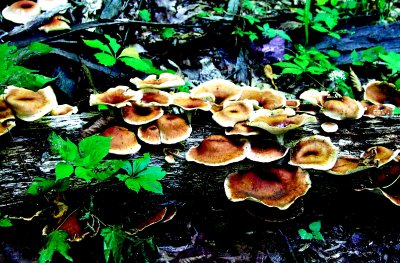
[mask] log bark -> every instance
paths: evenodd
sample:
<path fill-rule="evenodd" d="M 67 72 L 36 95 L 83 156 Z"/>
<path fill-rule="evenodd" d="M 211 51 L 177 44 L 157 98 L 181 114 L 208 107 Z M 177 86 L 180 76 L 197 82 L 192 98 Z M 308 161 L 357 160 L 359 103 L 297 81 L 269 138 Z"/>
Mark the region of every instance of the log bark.
<path fill-rule="evenodd" d="M 17 126 L 9 133 L 0 137 L 1 148 L 0 153 L 1 166 L 0 175 L 0 207 L 10 207 L 20 204 L 29 199 L 24 193 L 34 177 L 54 177 L 54 166 L 59 160 L 51 154 L 47 138 L 52 131 L 77 143 L 83 126 L 93 119 L 98 117 L 100 113 L 90 112 L 70 116 L 44 117 L 34 122 L 27 122 L 17 121 Z M 148 146 L 142 143 L 142 148 L 138 154 L 120 157 L 120 159 L 134 159 L 149 151 L 152 157 L 152 165 L 160 166 L 167 171 L 167 175 L 162 182 L 165 194 L 154 198 L 153 201 L 158 202 L 175 201 L 179 202 L 186 199 L 219 198 L 224 195 L 223 186 L 223 181 L 229 173 L 261 164 L 247 160 L 220 167 L 209 167 L 192 162 L 188 162 L 184 158 L 185 152 L 192 146 L 197 145 L 207 136 L 213 134 L 223 134 L 225 130 L 215 124 L 208 113 L 199 113 L 192 116 L 192 123 L 193 131 L 189 139 L 182 143 L 174 145 Z M 339 131 L 329 135 L 321 130 L 320 125 L 324 120 L 320 118 L 318 123 L 309 124 L 285 134 L 285 144 L 289 146 L 302 137 L 317 134 L 329 136 L 334 144 L 340 149 L 339 155 L 347 155 L 358 156 L 368 148 L 375 145 L 385 146 L 393 150 L 400 148 L 400 116 L 391 116 L 390 117 L 370 118 L 364 117 L 358 120 L 345 121 L 339 122 Z M 174 148 L 179 149 L 179 155 L 183 158 L 175 158 L 176 163 L 170 164 L 165 161 L 163 148 Z M 316 187 L 315 191 L 326 194 L 326 187 L 331 182 L 337 183 L 337 176 L 325 176 L 327 184 L 320 189 Z M 260 140 L 277 138 L 266 133 L 256 138 Z M 324 172 L 312 171 L 309 173 L 318 180 L 318 175 L 324 175 Z M 104 184 L 93 186 L 99 188 L 106 187 L 114 184 L 106 181 Z M 76 184 L 75 190 L 88 185 Z"/>

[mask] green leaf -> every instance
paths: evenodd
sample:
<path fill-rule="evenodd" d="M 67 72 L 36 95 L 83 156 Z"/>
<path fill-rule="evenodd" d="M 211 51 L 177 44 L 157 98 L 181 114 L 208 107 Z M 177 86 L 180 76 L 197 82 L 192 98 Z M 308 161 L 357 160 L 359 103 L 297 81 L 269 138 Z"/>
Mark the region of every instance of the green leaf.
<path fill-rule="evenodd" d="M 98 111 L 104 111 L 109 109 L 107 105 L 103 104 L 99 104 L 98 107 Z"/>
<path fill-rule="evenodd" d="M 8 218 L 3 218 L 1 219 L 0 220 L 0 227 L 9 227 L 13 226 L 11 220 Z"/>
<path fill-rule="evenodd" d="M 327 54 L 331 57 L 334 58 L 340 57 L 341 53 L 339 51 L 333 50 L 328 50 Z"/>
<path fill-rule="evenodd" d="M 310 72 L 312 74 L 319 75 L 327 71 L 327 69 L 322 67 L 315 66 L 311 66 L 307 68 L 306 71 L 306 72 Z"/>
<path fill-rule="evenodd" d="M 94 55 L 96 59 L 97 59 L 99 63 L 105 66 L 111 66 L 115 65 L 116 61 L 116 58 L 112 55 L 105 53 L 95 53 Z"/>
<path fill-rule="evenodd" d="M 310 61 L 303 57 L 299 57 L 301 56 L 294 58 L 294 60 L 293 60 L 295 64 L 297 64 L 300 68 L 304 70 L 305 69 L 306 69 L 310 62 Z"/>
<path fill-rule="evenodd" d="M 79 158 L 79 154 L 78 147 L 68 139 L 66 141 L 61 137 L 54 132 L 53 132 L 49 135 L 48 140 L 50 144 L 50 148 L 53 153 L 60 156 L 62 159 L 68 162 L 72 162 L 78 159 Z"/>
<path fill-rule="evenodd" d="M 86 168 L 82 167 L 76 167 L 75 169 L 75 173 L 76 177 L 77 177 L 86 181 L 87 182 L 91 181 L 93 178 L 94 173 L 93 173 L 91 169 Z"/>
<path fill-rule="evenodd" d="M 283 69 L 281 73 L 284 74 L 289 74 L 300 75 L 305 72 L 303 69 L 297 68 L 286 68 L 284 69 Z"/>
<path fill-rule="evenodd" d="M 41 55 L 47 54 L 54 50 L 55 49 L 49 46 L 49 45 L 38 42 L 32 42 L 28 47 L 28 48 L 31 52 L 38 53 Z"/>
<path fill-rule="evenodd" d="M 166 174 L 166 173 L 161 167 L 155 166 L 150 166 L 152 167 L 148 167 L 142 171 L 137 174 L 138 177 L 145 177 L 150 180 L 160 180 L 164 178 Z"/>
<path fill-rule="evenodd" d="M 163 71 L 156 69 L 149 60 L 141 59 L 130 57 L 123 57 L 119 59 L 126 64 L 126 65 L 131 67 L 138 71 L 143 72 L 149 74 L 161 74 Z"/>
<path fill-rule="evenodd" d="M 290 41 L 292 41 L 289 35 L 287 35 L 287 33 L 285 31 L 281 30 L 276 30 L 277 35 L 278 35 L 284 39 Z"/>
<path fill-rule="evenodd" d="M 82 158 L 79 163 L 75 165 L 88 167 L 94 167 L 108 154 L 110 147 L 112 137 L 107 137 L 98 135 L 94 135 L 83 139 L 78 144 L 80 154 Z"/>
<path fill-rule="evenodd" d="M 257 22 L 257 23 L 261 21 L 257 18 L 251 15 L 243 15 L 245 16 L 241 16 L 245 19 L 252 25 Z"/>
<path fill-rule="evenodd" d="M 33 179 L 33 181 L 26 191 L 27 194 L 30 194 L 36 196 L 40 194 L 45 193 L 51 190 L 55 185 L 55 181 L 53 180 L 40 177 L 37 177 Z"/>
<path fill-rule="evenodd" d="M 329 32 L 329 30 L 325 28 L 322 24 L 318 23 L 316 23 L 311 26 L 314 30 L 315 30 L 319 32 L 325 33 Z"/>
<path fill-rule="evenodd" d="M 168 39 L 172 37 L 176 34 L 176 32 L 174 28 L 164 28 L 161 33 L 161 37 L 164 39 Z"/>
<path fill-rule="evenodd" d="M 139 15 L 141 19 L 147 22 L 150 22 L 151 20 L 151 13 L 146 9 L 141 9 L 143 10 L 139 10 Z"/>
<path fill-rule="evenodd" d="M 94 40 L 83 40 L 84 43 L 88 46 L 94 48 L 99 49 L 111 55 L 112 55 L 112 52 L 109 46 L 100 41 L 101 40 L 96 39 Z"/>
<path fill-rule="evenodd" d="M 396 115 L 400 115 L 400 107 L 395 107 L 394 111 L 393 109 L 393 114 Z"/>
<path fill-rule="evenodd" d="M 309 234 L 305 229 L 300 229 L 299 228 L 298 233 L 301 238 L 301 239 L 306 240 L 310 240 L 314 237 L 313 236 L 310 232 Z"/>
<path fill-rule="evenodd" d="M 321 223 L 320 221 L 316 221 L 309 224 L 309 226 L 310 230 L 314 232 L 319 232 L 321 229 Z"/>
<path fill-rule="evenodd" d="M 68 163 L 60 162 L 61 163 L 57 163 L 55 169 L 56 178 L 56 182 L 59 180 L 61 180 L 68 177 L 74 172 L 74 166 Z"/>
<path fill-rule="evenodd" d="M 68 233 L 62 230 L 55 230 L 50 233 L 46 238 L 47 242 L 46 241 L 46 246 L 40 250 L 39 254 L 40 254 L 38 262 L 41 263 L 51 262 L 54 254 L 56 252 L 60 253 L 64 258 L 72 262 L 74 261 L 68 253 L 69 248 L 70 250 L 70 246 L 67 241 L 68 235 Z"/>
<path fill-rule="evenodd" d="M 130 177 L 125 180 L 125 185 L 126 185 L 128 189 L 135 191 L 137 193 L 138 193 L 141 187 L 140 184 L 139 180 L 136 179 L 138 178 L 130 178 Z"/>
<path fill-rule="evenodd" d="M 105 38 L 109 40 L 109 44 L 113 52 L 114 56 L 115 56 L 121 47 L 120 43 L 119 45 L 116 39 L 111 37 L 110 35 L 106 34 L 105 33 Z"/>
<path fill-rule="evenodd" d="M 131 47 L 124 48 L 118 57 L 118 58 L 125 57 L 130 57 L 140 59 L 139 53 L 135 47 L 131 46 Z"/>
<path fill-rule="evenodd" d="M 143 156 L 143 157 L 135 159 L 132 163 L 132 173 L 128 174 L 131 175 L 135 175 L 142 171 L 149 165 L 150 161 L 150 155 L 149 153 L 145 153 Z"/>
<path fill-rule="evenodd" d="M 120 226 L 111 226 L 113 227 L 103 228 L 101 231 L 101 235 L 104 239 L 103 240 L 104 255 L 106 263 L 110 261 L 110 256 L 112 255 L 113 260 L 115 263 L 119 263 L 123 262 L 123 258 L 122 254 L 123 244 L 127 238 L 127 234 L 124 232 Z"/>
<path fill-rule="evenodd" d="M 157 181 L 150 178 L 144 177 L 143 176 L 141 177 L 135 178 L 142 188 L 150 192 L 161 194 L 163 193 L 161 183 Z"/>
<path fill-rule="evenodd" d="M 385 62 L 387 67 L 390 69 L 392 69 L 392 74 L 394 74 L 399 71 L 400 71 L 400 54 L 392 51 L 385 54 L 379 54 L 379 58 L 380 58 Z"/>
<path fill-rule="evenodd" d="M 325 240 L 323 236 L 320 232 L 313 232 L 312 234 L 314 239 L 319 240 L 325 241 L 323 240 Z"/>
<path fill-rule="evenodd" d="M 121 160 L 105 160 L 104 162 L 100 163 L 94 168 L 92 168 L 92 177 L 95 179 L 100 180 L 104 180 L 109 178 L 121 168 L 124 162 Z"/>

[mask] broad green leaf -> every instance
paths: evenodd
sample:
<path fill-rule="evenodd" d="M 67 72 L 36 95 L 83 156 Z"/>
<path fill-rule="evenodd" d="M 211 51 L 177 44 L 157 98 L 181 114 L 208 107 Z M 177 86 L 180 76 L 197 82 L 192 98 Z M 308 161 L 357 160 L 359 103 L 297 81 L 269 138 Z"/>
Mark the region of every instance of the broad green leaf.
<path fill-rule="evenodd" d="M 291 62 L 277 62 L 273 64 L 276 66 L 277 66 L 285 68 L 295 68 L 302 69 L 299 66 Z"/>
<path fill-rule="evenodd" d="M 120 43 L 119 45 L 116 39 L 111 37 L 110 35 L 106 34 L 105 33 L 105 38 L 109 40 L 109 44 L 113 52 L 114 56 L 115 56 L 121 47 Z"/>
<path fill-rule="evenodd" d="M 289 74 L 300 75 L 305 72 L 303 69 L 297 68 L 284 68 L 281 73 L 284 74 Z"/>
<path fill-rule="evenodd" d="M 310 62 L 310 61 L 305 58 L 299 56 L 299 57 L 294 58 L 294 60 L 293 60 L 295 64 L 296 64 L 302 69 L 306 69 Z"/>
<path fill-rule="evenodd" d="M 245 16 L 241 16 L 245 19 L 252 25 L 257 22 L 258 23 L 261 21 L 257 18 L 251 15 L 243 15 Z"/>
<path fill-rule="evenodd" d="M 325 33 L 329 32 L 329 30 L 325 28 L 322 24 L 318 23 L 316 23 L 311 26 L 314 30 L 324 33 Z"/>
<path fill-rule="evenodd" d="M 83 40 L 84 43 L 88 46 L 94 48 L 99 49 L 111 55 L 112 55 L 112 52 L 109 46 L 100 41 L 101 40 L 96 39 L 94 40 Z"/>
<path fill-rule="evenodd" d="M 334 58 L 340 57 L 341 53 L 335 50 L 330 50 L 326 53 L 331 57 Z"/>
<path fill-rule="evenodd" d="M 330 0 L 317 0 L 316 4 L 319 5 L 324 5 Z"/>
<path fill-rule="evenodd" d="M 55 230 L 50 233 L 46 238 L 47 242 L 46 241 L 46 246 L 40 250 L 39 254 L 40 254 L 38 262 L 41 263 L 52 262 L 52 259 L 55 252 L 57 252 L 61 254 L 64 258 L 72 262 L 74 261 L 68 253 L 70 246 L 67 241 L 68 235 L 68 233 L 62 230 Z"/>
<path fill-rule="evenodd" d="M 292 41 L 289 35 L 287 35 L 287 33 L 285 31 L 281 30 L 276 30 L 277 35 L 278 35 L 284 39 L 290 41 Z"/>
<path fill-rule="evenodd" d="M 132 173 L 128 175 L 135 175 L 142 171 L 149 165 L 150 161 L 150 155 L 149 153 L 145 153 L 143 156 L 143 157 L 135 159 L 132 163 Z"/>
<path fill-rule="evenodd" d="M 146 9 L 141 9 L 143 10 L 139 10 L 139 15 L 141 19 L 147 22 L 150 22 L 151 20 L 151 13 Z"/>
<path fill-rule="evenodd" d="M 116 58 L 112 55 L 105 53 L 95 53 L 94 55 L 96 59 L 97 59 L 99 63 L 105 66 L 111 66 L 115 65 L 116 61 Z"/>
<path fill-rule="evenodd" d="M 78 146 L 80 154 L 83 159 L 83 163 L 79 164 L 79 166 L 91 167 L 95 167 L 108 153 L 110 148 L 111 140 L 113 138 L 98 135 L 95 135 L 85 138 L 79 142 Z"/>
<path fill-rule="evenodd" d="M 394 111 L 393 109 L 393 114 L 396 115 L 400 115 L 400 107 L 395 107 Z"/>
<path fill-rule="evenodd" d="M 8 218 L 3 218 L 1 219 L 0 220 L 0 227 L 9 227 L 13 226 L 11 220 Z"/>
<path fill-rule="evenodd" d="M 98 111 L 104 111 L 109 109 L 107 105 L 103 104 L 99 104 L 98 107 Z"/>
<path fill-rule="evenodd" d="M 133 46 L 129 46 L 131 47 L 124 48 L 120 54 L 119 54 L 118 58 L 125 57 L 130 57 L 140 59 L 139 53 L 135 47 Z"/>
<path fill-rule="evenodd" d="M 137 177 L 145 177 L 150 180 L 160 180 L 164 178 L 166 174 L 166 173 L 161 167 L 155 166 L 150 166 L 152 167 L 148 167 L 137 174 Z"/>
<path fill-rule="evenodd" d="M 319 75 L 327 71 L 327 69 L 325 68 L 315 66 L 311 66 L 307 68 L 306 71 L 306 72 L 310 72 L 312 74 Z"/>
<path fill-rule="evenodd" d="M 138 180 L 135 182 L 138 182 L 142 188 L 150 192 L 155 192 L 153 193 L 161 194 L 163 193 L 162 188 L 161 182 L 142 176 L 135 179 Z"/>
<path fill-rule="evenodd" d="M 302 239 L 306 240 L 310 240 L 314 237 L 313 236 L 310 232 L 309 234 L 305 229 L 300 229 L 299 228 L 298 233 L 301 238 Z"/>
<path fill-rule="evenodd" d="M 28 49 L 32 52 L 38 53 L 41 54 L 47 54 L 54 50 L 55 49 L 49 46 L 49 45 L 38 42 L 32 42 L 28 47 Z"/>
<path fill-rule="evenodd" d="M 40 194 L 45 193 L 51 190 L 55 185 L 55 181 L 53 180 L 40 177 L 37 177 L 33 179 L 33 181 L 26 191 L 27 194 L 30 194 L 36 196 Z"/>
<path fill-rule="evenodd" d="M 119 59 L 126 64 L 126 65 L 131 67 L 136 70 L 142 72 L 149 74 L 161 74 L 163 71 L 157 69 L 152 65 L 151 61 L 143 59 L 139 59 L 131 57 L 123 57 Z"/>
<path fill-rule="evenodd" d="M 320 232 L 313 232 L 312 234 L 314 239 L 319 240 L 325 241 L 323 240 L 325 240 L 323 236 Z"/>
<path fill-rule="evenodd" d="M 100 180 L 104 180 L 109 178 L 121 168 L 123 164 L 123 160 L 104 160 L 106 161 L 100 163 L 95 166 L 97 167 L 92 168 L 92 177 L 95 179 Z"/>
<path fill-rule="evenodd" d="M 127 234 L 124 232 L 120 226 L 111 226 L 113 227 L 103 228 L 101 231 L 101 235 L 103 238 L 103 243 L 104 255 L 106 263 L 109 262 L 111 254 L 113 259 L 115 263 L 119 263 L 123 262 L 123 257 L 122 252 L 123 244 L 127 238 Z"/>
<path fill-rule="evenodd" d="M 385 62 L 387 67 L 390 69 L 392 69 L 392 74 L 394 74 L 400 71 L 400 54 L 395 52 L 392 52 L 392 51 L 385 54 L 379 54 L 379 58 L 380 58 Z"/>
<path fill-rule="evenodd" d="M 75 173 L 76 177 L 77 177 L 84 180 L 88 182 L 92 179 L 93 179 L 93 173 L 90 169 L 82 167 L 76 167 L 75 169 Z"/>
<path fill-rule="evenodd" d="M 129 160 L 125 160 L 122 165 L 121 168 L 126 171 L 127 174 L 129 175 L 133 175 L 133 162 L 132 164 Z"/>
<path fill-rule="evenodd" d="M 126 185 L 128 189 L 135 191 L 137 193 L 138 193 L 141 187 L 140 184 L 139 180 L 136 179 L 138 178 L 130 178 L 130 177 L 125 180 L 125 185 Z"/>
<path fill-rule="evenodd" d="M 54 132 L 53 132 L 49 135 L 48 140 L 50 144 L 50 148 L 53 153 L 60 156 L 62 159 L 68 162 L 70 161 L 72 162 L 79 158 L 79 154 L 78 147 L 68 139 L 66 140 L 62 139 L 62 137 L 58 135 Z"/>
<path fill-rule="evenodd" d="M 329 32 L 328 35 L 337 39 L 341 39 L 341 38 L 340 34 L 333 32 Z"/>
<path fill-rule="evenodd" d="M 164 39 L 168 39 L 172 37 L 176 34 L 176 32 L 174 28 L 164 28 L 161 33 L 161 37 Z"/>
<path fill-rule="evenodd" d="M 56 164 L 55 170 L 56 178 L 56 182 L 59 180 L 61 180 L 68 177 L 72 174 L 73 174 L 74 170 L 74 166 L 68 163 L 60 162 Z"/>
<path fill-rule="evenodd" d="M 309 224 L 309 226 L 310 230 L 314 232 L 319 232 L 321 229 L 321 223 L 320 221 L 316 221 Z"/>

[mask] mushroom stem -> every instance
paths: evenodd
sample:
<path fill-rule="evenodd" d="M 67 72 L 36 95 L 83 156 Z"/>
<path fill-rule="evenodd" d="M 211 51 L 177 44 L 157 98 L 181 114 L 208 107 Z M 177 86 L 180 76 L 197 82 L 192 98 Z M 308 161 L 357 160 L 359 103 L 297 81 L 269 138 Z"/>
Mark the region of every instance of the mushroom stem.
<path fill-rule="evenodd" d="M 284 144 L 284 133 L 280 134 L 276 134 L 276 137 L 279 144 L 283 146 Z"/>

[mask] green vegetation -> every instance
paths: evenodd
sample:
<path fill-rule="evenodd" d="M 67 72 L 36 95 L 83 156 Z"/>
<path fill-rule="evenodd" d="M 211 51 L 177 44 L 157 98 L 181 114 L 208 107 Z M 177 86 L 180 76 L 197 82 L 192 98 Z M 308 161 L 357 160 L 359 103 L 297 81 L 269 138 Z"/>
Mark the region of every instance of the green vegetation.
<path fill-rule="evenodd" d="M 298 233 L 301 239 L 306 240 L 319 240 L 323 241 L 325 240 L 323 236 L 320 231 L 321 231 L 321 223 L 320 221 L 316 221 L 309 224 L 309 228 L 310 232 L 307 230 L 302 228 L 298 230 Z"/>

